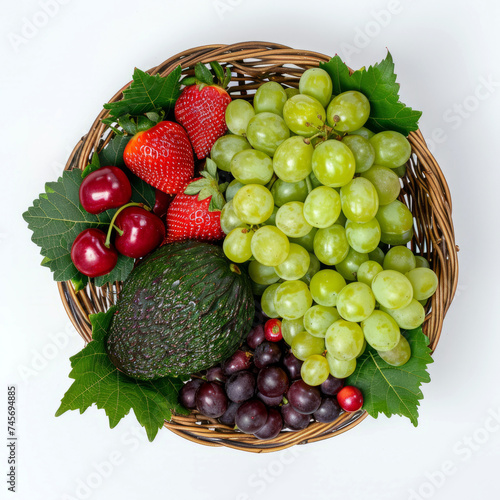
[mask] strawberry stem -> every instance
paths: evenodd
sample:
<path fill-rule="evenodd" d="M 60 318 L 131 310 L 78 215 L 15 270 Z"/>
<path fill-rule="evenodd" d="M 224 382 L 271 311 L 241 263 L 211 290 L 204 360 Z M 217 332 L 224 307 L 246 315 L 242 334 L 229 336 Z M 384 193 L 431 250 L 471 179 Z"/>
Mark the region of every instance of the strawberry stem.
<path fill-rule="evenodd" d="M 142 203 L 132 202 L 124 205 L 119 208 L 115 213 L 109 225 L 107 234 L 105 242 L 105 246 L 109 249 L 111 242 L 111 235 L 114 228 L 117 231 L 119 235 L 123 235 L 123 231 L 115 225 L 115 221 L 120 212 L 126 208 L 132 206 L 138 206 L 146 210 L 151 211 L 151 209 Z"/>

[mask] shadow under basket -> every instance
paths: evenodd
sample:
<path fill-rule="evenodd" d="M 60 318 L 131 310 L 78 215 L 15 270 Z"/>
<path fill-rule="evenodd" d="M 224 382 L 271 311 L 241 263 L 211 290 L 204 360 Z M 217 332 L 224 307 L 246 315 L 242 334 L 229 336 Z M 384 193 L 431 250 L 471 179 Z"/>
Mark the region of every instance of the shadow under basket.
<path fill-rule="evenodd" d="M 400 200 L 408 206 L 414 217 L 414 236 L 410 244 L 413 251 L 422 255 L 428 259 L 439 280 L 438 289 L 428 305 L 423 330 L 430 340 L 430 346 L 433 351 L 438 344 L 444 318 L 455 293 L 458 277 L 458 264 L 452 217 L 452 206 L 450 193 L 445 179 L 436 161 L 430 152 L 420 131 L 409 133 L 408 138 L 412 148 L 412 155 L 407 164 L 406 174 L 402 181 Z M 304 50 L 297 50 L 278 44 L 262 42 L 246 42 L 230 45 L 210 45 L 190 49 L 172 57 L 148 72 L 152 74 L 167 75 L 180 64 L 184 75 L 191 74 L 195 63 L 217 61 L 223 66 L 230 65 L 233 78 L 228 90 L 233 98 L 251 99 L 259 85 L 270 80 L 292 87 L 298 87 L 300 75 L 307 69 L 330 60 L 330 56 Z M 328 424 L 313 422 L 304 430 L 295 432 L 284 430 L 275 439 L 262 440 L 227 427 L 194 411 L 188 416 L 173 416 L 170 422 L 165 422 L 165 427 L 184 438 L 200 444 L 211 446 L 224 446 L 257 453 L 281 450 L 297 444 L 304 444 L 329 438 L 347 431 L 360 423 L 368 414 L 364 411 L 342 413 L 336 421 Z M 121 288 L 120 281 L 97 289 L 92 283 L 76 294 L 71 282 L 59 282 L 58 286 L 65 309 L 76 329 L 87 343 L 91 340 L 90 314 L 105 311 L 114 304 Z M 97 117 L 89 131 L 76 146 L 67 162 L 66 169 L 85 169 L 93 153 L 105 147 L 114 134 L 101 121 L 109 115 L 104 109 Z M 122 92 L 131 84 L 128 83 L 109 100 L 114 103 L 122 98 Z"/>

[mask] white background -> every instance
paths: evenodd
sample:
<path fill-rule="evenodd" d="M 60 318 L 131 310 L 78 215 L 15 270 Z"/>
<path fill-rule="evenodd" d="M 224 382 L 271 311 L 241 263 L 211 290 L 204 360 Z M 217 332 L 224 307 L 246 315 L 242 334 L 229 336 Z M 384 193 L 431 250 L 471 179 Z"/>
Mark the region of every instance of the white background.
<path fill-rule="evenodd" d="M 279 1 L 259 0 L 192 0 L 185 2 L 158 0 L 86 0 L 26 0 L 3 3 L 0 30 L 2 132 L 0 245 L 1 273 L 1 331 L 0 440 L 5 442 L 7 385 L 18 385 L 18 481 L 16 494 L 7 491 L 6 477 L 7 447 L 0 445 L 0 498 L 47 499 L 245 499 L 263 498 L 310 499 L 459 499 L 495 497 L 500 455 L 500 397 L 498 386 L 499 327 L 498 251 L 500 244 L 498 217 L 500 65 L 498 61 L 500 5 L 496 0 L 476 0 L 473 4 L 448 0 Z M 259 455 L 196 445 L 165 430 L 150 444 L 131 415 L 110 431 L 105 413 L 92 407 L 82 415 L 75 411 L 54 418 L 60 399 L 70 384 L 68 358 L 84 346 L 65 314 L 49 270 L 39 265 L 41 258 L 21 215 L 49 182 L 57 179 L 74 144 L 87 132 L 102 105 L 130 79 L 134 66 L 146 70 L 187 48 L 212 43 L 229 43 L 249 40 L 273 41 L 334 56 L 338 52 L 353 69 L 382 60 L 388 47 L 394 57 L 403 102 L 423 111 L 420 125 L 447 179 L 453 196 L 453 211 L 460 262 L 459 290 L 445 321 L 434 364 L 430 366 L 431 384 L 425 385 L 418 429 L 401 417 L 367 419 L 353 430 L 329 440 L 278 453 Z"/>

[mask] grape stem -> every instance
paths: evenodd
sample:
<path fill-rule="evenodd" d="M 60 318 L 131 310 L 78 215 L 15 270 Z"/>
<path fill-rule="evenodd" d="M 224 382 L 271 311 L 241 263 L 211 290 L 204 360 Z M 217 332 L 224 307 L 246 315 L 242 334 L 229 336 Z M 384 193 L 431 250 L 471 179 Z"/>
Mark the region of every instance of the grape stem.
<path fill-rule="evenodd" d="M 105 242 L 105 246 L 109 249 L 111 242 L 111 235 L 113 228 L 117 231 L 119 235 L 123 235 L 123 231 L 115 225 L 115 221 L 120 212 L 126 208 L 132 206 L 138 206 L 146 210 L 150 211 L 151 209 L 142 203 L 132 202 L 120 207 L 115 213 L 109 225 Z"/>

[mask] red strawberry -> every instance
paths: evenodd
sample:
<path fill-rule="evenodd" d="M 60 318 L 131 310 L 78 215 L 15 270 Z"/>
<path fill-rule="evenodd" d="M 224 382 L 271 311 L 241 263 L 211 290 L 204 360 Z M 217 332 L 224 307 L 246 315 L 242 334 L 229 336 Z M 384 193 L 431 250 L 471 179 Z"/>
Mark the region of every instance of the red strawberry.
<path fill-rule="evenodd" d="M 215 162 L 207 158 L 207 171 L 201 172 L 202 177 L 193 180 L 188 183 L 183 193 L 177 194 L 170 204 L 166 215 L 167 233 L 166 243 L 191 239 L 202 241 L 215 241 L 223 239 L 225 235 L 220 226 L 220 218 L 221 210 L 225 202 L 218 185 Z"/>
<path fill-rule="evenodd" d="M 149 184 L 168 194 L 177 194 L 194 175 L 194 159 L 191 145 L 185 130 L 179 124 L 169 121 L 162 121 L 147 130 L 136 133 L 128 143 L 124 151 L 124 160 L 127 167 L 136 175 Z"/>
<path fill-rule="evenodd" d="M 213 145 L 217 139 L 226 133 L 227 129 L 225 118 L 225 112 L 231 98 L 223 87 L 213 84 L 213 78 L 209 70 L 199 62 L 195 68 L 196 79 L 191 78 L 182 81 L 186 85 L 193 80 L 197 83 L 186 86 L 177 100 L 175 106 L 175 118 L 186 130 L 198 159 L 202 159 L 208 156 Z M 211 64 L 222 83 L 225 88 L 230 78 L 229 70 L 224 78 L 224 73 L 218 62 Z"/>

